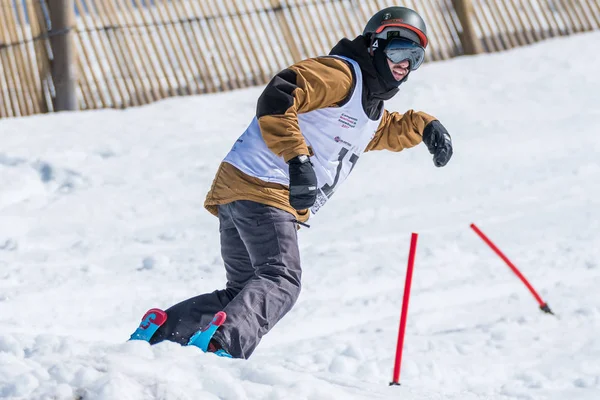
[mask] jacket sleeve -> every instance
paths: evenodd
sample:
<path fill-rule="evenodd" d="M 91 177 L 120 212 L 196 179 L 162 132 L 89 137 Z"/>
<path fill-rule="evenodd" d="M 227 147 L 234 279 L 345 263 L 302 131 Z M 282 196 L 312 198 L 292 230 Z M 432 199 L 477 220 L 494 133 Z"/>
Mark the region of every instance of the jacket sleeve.
<path fill-rule="evenodd" d="M 422 141 L 422 135 L 425 128 L 431 121 L 436 120 L 436 118 L 423 112 L 418 112 L 410 110 L 403 114 L 384 110 L 384 114 L 381 121 L 375 136 L 368 145 L 365 151 L 380 150 L 388 150 L 398 152 L 417 145 Z"/>
<path fill-rule="evenodd" d="M 283 157 L 286 162 L 299 155 L 310 155 L 308 147 L 301 133 L 298 121 L 298 114 L 305 113 L 313 110 L 340 105 L 352 93 L 354 80 L 350 66 L 342 60 L 330 57 L 323 57 L 304 60 L 278 73 L 268 84 L 258 100 L 257 109 L 257 116 L 262 135 L 268 147 L 277 155 Z"/>

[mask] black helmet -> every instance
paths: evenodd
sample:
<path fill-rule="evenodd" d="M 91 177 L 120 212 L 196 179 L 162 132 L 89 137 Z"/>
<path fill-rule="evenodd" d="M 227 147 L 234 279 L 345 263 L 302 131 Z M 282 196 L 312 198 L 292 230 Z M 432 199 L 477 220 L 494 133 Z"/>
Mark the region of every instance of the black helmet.
<path fill-rule="evenodd" d="M 405 7 L 393 6 L 381 10 L 372 16 L 366 25 L 363 32 L 363 36 L 371 35 L 378 38 L 387 40 L 396 37 L 408 39 L 419 44 L 426 49 L 428 42 L 426 24 L 419 14 L 413 10 Z"/>

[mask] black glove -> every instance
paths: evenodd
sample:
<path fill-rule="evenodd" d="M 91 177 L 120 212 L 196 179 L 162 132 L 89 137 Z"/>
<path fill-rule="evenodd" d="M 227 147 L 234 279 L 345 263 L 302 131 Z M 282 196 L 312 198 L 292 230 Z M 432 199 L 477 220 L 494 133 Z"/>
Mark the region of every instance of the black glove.
<path fill-rule="evenodd" d="M 288 161 L 289 169 L 289 200 L 292 207 L 297 210 L 304 210 L 312 207 L 316 200 L 317 194 L 317 178 L 312 164 L 308 156 L 302 155 L 294 158 Z"/>
<path fill-rule="evenodd" d="M 434 165 L 437 167 L 442 167 L 446 165 L 451 158 L 453 153 L 452 142 L 449 134 L 442 124 L 438 121 L 434 120 L 425 127 L 423 134 L 423 141 L 426 145 L 429 151 L 433 156 Z"/>

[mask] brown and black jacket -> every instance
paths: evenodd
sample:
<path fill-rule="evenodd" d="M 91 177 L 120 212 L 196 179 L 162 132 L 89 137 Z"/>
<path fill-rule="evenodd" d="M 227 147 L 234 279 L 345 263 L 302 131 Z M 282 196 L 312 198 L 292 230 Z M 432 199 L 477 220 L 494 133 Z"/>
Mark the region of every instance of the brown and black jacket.
<path fill-rule="evenodd" d="M 301 61 L 278 73 L 265 88 L 257 103 L 257 117 L 262 135 L 268 147 L 287 162 L 296 156 L 312 154 L 304 140 L 298 124 L 297 115 L 321 108 L 337 107 L 349 100 L 354 89 L 355 80 L 353 67 L 342 59 L 331 57 L 318 57 Z M 383 109 L 383 102 L 398 93 L 398 87 L 388 87 L 376 71 L 368 51 L 368 43 L 360 36 L 353 40 L 342 39 L 329 54 L 344 56 L 359 63 L 363 77 L 363 108 L 369 117 L 376 120 L 383 110 L 383 116 L 375 136 L 365 151 L 382 150 L 399 151 L 420 144 L 425 126 L 436 118 L 425 113 L 410 110 L 403 114 Z M 269 183 L 245 174 L 230 164 L 224 162 L 220 165 L 204 205 L 211 214 L 217 215 L 217 206 L 238 200 L 252 200 L 290 212 L 301 222 L 305 222 L 309 216 L 308 210 L 298 212 L 289 205 L 289 187 L 279 184 Z"/>

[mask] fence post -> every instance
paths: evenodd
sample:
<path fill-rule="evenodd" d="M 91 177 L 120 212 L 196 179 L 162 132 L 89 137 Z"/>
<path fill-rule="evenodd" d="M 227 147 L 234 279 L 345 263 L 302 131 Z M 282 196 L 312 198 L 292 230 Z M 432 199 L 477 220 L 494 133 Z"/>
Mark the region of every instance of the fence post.
<path fill-rule="evenodd" d="M 473 21 L 474 8 L 473 7 L 472 0 L 452 0 L 453 5 L 460 21 L 462 27 L 462 31 L 459 35 L 465 54 L 469 55 L 483 53 L 483 48 L 480 39 L 478 38 L 474 28 Z"/>
<path fill-rule="evenodd" d="M 75 25 L 74 0 L 48 0 L 51 25 L 50 36 L 50 42 L 53 55 L 53 59 L 51 63 L 51 71 L 56 93 L 54 103 L 54 111 L 60 111 L 77 110 L 78 106 L 76 92 L 76 80 L 75 52 L 73 36 L 74 34 L 73 30 Z"/>
<path fill-rule="evenodd" d="M 272 8 L 276 15 L 280 24 L 283 34 L 285 41 L 292 56 L 293 62 L 297 62 L 301 60 L 301 56 L 296 43 L 294 39 L 290 25 L 286 19 L 284 12 L 284 0 L 271 0 Z"/>

